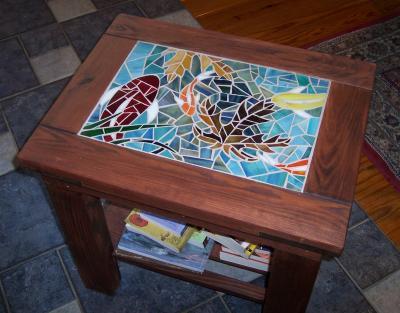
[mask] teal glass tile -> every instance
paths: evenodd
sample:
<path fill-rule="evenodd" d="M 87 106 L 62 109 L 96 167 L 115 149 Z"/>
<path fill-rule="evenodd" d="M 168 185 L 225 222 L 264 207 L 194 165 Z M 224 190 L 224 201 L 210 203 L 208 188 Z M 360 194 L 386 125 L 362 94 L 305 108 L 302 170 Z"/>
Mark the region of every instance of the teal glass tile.
<path fill-rule="evenodd" d="M 280 172 L 282 173 L 272 173 L 268 175 L 264 175 L 253 178 L 259 181 L 267 183 L 273 185 L 281 186 L 285 184 L 288 174 L 284 172 Z"/>
<path fill-rule="evenodd" d="M 302 191 L 311 159 L 330 85 L 329 80 L 274 68 L 217 57 L 153 43 L 138 41 L 107 88 L 82 127 L 80 135 L 100 141 L 178 161 L 220 172 L 295 191 Z"/>
<path fill-rule="evenodd" d="M 320 119 L 318 118 L 310 118 L 308 125 L 307 133 L 310 135 L 315 135 L 317 132 L 320 121 Z"/>
<path fill-rule="evenodd" d="M 123 84 L 131 79 L 131 76 L 126 66 L 127 65 L 122 65 L 120 70 L 118 73 L 118 74 L 115 79 L 115 83 L 119 84 L 117 85 L 121 85 Z"/>

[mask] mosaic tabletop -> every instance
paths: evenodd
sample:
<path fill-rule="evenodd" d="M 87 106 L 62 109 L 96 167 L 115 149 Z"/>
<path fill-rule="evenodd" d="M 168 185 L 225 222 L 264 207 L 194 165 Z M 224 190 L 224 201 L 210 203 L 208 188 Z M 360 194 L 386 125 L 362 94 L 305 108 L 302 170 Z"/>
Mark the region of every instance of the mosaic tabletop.
<path fill-rule="evenodd" d="M 329 80 L 278 69 L 209 55 L 146 42 L 138 41 L 86 121 L 79 134 L 96 140 L 221 172 L 296 191 L 303 190 L 330 85 Z"/>

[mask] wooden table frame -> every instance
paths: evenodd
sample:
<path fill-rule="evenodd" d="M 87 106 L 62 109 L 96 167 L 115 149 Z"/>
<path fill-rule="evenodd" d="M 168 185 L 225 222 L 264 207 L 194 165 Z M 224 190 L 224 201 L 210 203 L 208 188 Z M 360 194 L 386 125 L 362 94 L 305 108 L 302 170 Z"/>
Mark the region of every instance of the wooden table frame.
<path fill-rule="evenodd" d="M 119 15 L 69 83 L 18 155 L 18 160 L 22 166 L 38 171 L 43 176 L 81 277 L 87 287 L 110 294 L 118 287 L 120 278 L 116 259 L 121 259 L 160 272 L 262 303 L 264 312 L 305 312 L 322 255 L 339 255 L 343 249 L 356 179 L 361 148 L 373 83 L 375 65 L 340 57 L 207 31 L 124 15 Z M 287 190 L 130 150 L 94 141 L 77 135 L 82 125 L 137 40 L 143 40 L 317 76 L 331 80 L 331 87 L 306 184 L 303 193 Z M 114 248 L 123 228 L 123 219 L 132 207 L 137 207 L 217 232 L 271 247 L 273 251 L 267 289 L 252 285 L 211 273 L 197 274 L 125 253 Z M 100 202 L 101 197 L 110 200 L 113 204 L 104 210 Z"/>

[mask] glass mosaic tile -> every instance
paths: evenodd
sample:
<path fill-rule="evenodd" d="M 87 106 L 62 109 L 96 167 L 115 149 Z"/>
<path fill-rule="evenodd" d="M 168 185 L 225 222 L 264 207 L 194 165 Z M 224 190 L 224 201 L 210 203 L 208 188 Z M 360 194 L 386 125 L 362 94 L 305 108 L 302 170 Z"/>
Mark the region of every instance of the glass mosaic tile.
<path fill-rule="evenodd" d="M 96 140 L 233 175 L 296 191 L 302 191 L 304 186 L 323 111 L 329 91 L 330 81 L 323 79 L 283 70 L 179 49 L 152 43 L 138 41 L 134 47 L 83 126 L 79 134 Z"/>

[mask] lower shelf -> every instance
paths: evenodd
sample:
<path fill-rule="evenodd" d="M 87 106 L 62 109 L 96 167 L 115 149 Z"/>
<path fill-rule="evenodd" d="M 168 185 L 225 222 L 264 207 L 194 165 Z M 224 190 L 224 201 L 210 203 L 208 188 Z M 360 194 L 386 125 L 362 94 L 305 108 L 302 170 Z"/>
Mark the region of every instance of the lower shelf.
<path fill-rule="evenodd" d="M 205 271 L 201 274 L 183 269 L 178 267 L 171 266 L 164 263 L 160 262 L 124 251 L 116 249 L 115 254 L 118 259 L 159 273 L 204 286 L 219 291 L 231 294 L 253 301 L 260 303 L 263 303 L 265 297 L 266 289 L 253 284 L 245 282 L 225 276 L 211 272 Z"/>
<path fill-rule="evenodd" d="M 117 248 L 118 242 L 125 227 L 124 220 L 129 213 L 128 209 L 110 204 L 106 204 L 104 211 L 111 238 L 115 248 L 115 256 L 120 260 L 166 275 L 197 284 L 219 291 L 227 293 L 259 303 L 263 303 L 266 295 L 266 289 L 257 285 L 212 272 L 206 271 L 202 273 L 198 273 L 138 255 L 121 250 Z M 221 262 L 217 256 L 212 254 L 210 258 L 217 262 Z M 240 265 L 235 267 L 243 268 Z"/>

